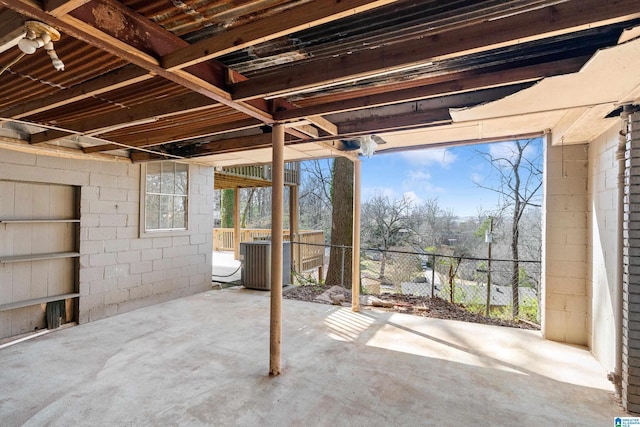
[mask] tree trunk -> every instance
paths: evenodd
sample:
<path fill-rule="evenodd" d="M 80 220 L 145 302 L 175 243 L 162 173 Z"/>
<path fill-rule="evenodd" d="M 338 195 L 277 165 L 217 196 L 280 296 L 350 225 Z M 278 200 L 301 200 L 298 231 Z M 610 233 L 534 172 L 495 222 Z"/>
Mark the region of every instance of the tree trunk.
<path fill-rule="evenodd" d="M 386 259 L 387 251 L 385 250 L 381 252 L 380 272 L 380 274 L 379 278 L 382 279 L 386 278 L 385 277 Z"/>
<path fill-rule="evenodd" d="M 256 189 L 252 188 L 248 197 L 248 199 L 242 214 L 241 222 L 240 227 L 242 228 L 246 228 L 246 224 L 247 214 L 250 209 L 252 200 L 254 194 Z"/>
<path fill-rule="evenodd" d="M 351 272 L 352 268 L 351 253 L 353 222 L 353 164 L 350 159 L 339 157 L 334 160 L 333 181 L 332 225 L 330 257 L 326 280 L 326 284 L 332 286 L 336 285 L 351 288 Z M 333 246 L 345 246 L 349 248 L 335 247 Z"/>
<path fill-rule="evenodd" d="M 233 204 L 234 198 L 234 189 L 223 189 L 222 192 L 221 220 L 221 228 L 233 228 L 233 218 L 234 208 Z"/>

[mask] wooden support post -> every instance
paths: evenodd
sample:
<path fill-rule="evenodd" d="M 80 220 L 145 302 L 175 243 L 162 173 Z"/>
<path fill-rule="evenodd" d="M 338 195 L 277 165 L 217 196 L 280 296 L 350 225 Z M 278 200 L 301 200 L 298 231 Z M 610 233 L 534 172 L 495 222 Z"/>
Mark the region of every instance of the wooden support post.
<path fill-rule="evenodd" d="M 270 326 L 270 368 L 269 375 L 276 376 L 281 373 L 281 344 L 282 322 L 282 291 L 283 269 L 283 204 L 284 182 L 284 126 L 276 123 L 273 127 L 272 136 L 273 140 L 272 173 L 272 200 L 271 265 Z"/>
<path fill-rule="evenodd" d="M 360 308 L 359 300 L 360 288 L 360 200 L 361 196 L 360 192 L 361 182 L 361 161 L 357 158 L 353 160 L 354 164 L 353 197 L 353 226 L 352 249 L 352 311 L 358 312 Z"/>
<path fill-rule="evenodd" d="M 301 248 L 299 242 L 299 217 L 298 194 L 298 185 L 289 186 L 289 213 L 291 258 L 295 273 L 301 273 L 301 264 L 302 260 L 300 255 L 301 253 Z"/>
<path fill-rule="evenodd" d="M 241 238 L 240 221 L 240 188 L 235 188 L 234 191 L 234 207 L 233 205 L 234 213 L 233 221 L 234 227 L 234 257 L 237 261 L 239 258 L 239 251 Z"/>

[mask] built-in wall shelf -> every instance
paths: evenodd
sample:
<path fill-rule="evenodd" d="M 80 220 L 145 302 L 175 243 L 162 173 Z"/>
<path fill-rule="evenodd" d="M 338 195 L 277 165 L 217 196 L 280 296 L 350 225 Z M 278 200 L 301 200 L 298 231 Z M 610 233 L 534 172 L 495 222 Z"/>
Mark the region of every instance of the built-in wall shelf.
<path fill-rule="evenodd" d="M 0 220 L 0 223 L 6 224 L 19 223 L 78 223 L 81 221 L 78 219 L 33 219 L 29 220 Z"/>
<path fill-rule="evenodd" d="M 0 264 L 31 261 L 44 260 L 54 259 L 69 258 L 79 257 L 81 255 L 77 252 L 61 252 L 57 253 L 34 254 L 24 255 L 0 256 Z"/>
<path fill-rule="evenodd" d="M 72 298 L 76 298 L 81 295 L 78 293 L 69 293 L 67 294 L 44 297 L 17 302 L 4 304 L 0 304 L 0 312 L 25 307 L 56 301 L 64 300 Z"/>

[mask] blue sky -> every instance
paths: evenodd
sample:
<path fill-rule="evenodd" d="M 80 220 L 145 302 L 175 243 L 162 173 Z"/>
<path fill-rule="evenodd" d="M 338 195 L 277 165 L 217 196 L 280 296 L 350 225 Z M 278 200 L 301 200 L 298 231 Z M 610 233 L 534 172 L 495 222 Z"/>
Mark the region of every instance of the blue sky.
<path fill-rule="evenodd" d="M 498 157 L 510 151 L 509 145 L 514 142 L 474 145 L 446 148 L 415 150 L 389 154 L 376 154 L 369 158 L 362 158 L 362 198 L 364 202 L 379 191 L 393 199 L 400 199 L 404 195 L 413 199 L 418 204 L 429 198 L 437 198 L 441 208 L 453 210 L 460 217 L 477 215 L 479 207 L 486 211 L 495 209 L 499 199 L 495 192 L 480 188 L 474 182 L 483 182 L 489 186 L 496 181 L 497 175 L 486 160 L 479 155 L 478 151 L 489 152 Z M 541 153 L 542 143 L 537 143 L 527 154 L 530 159 Z"/>

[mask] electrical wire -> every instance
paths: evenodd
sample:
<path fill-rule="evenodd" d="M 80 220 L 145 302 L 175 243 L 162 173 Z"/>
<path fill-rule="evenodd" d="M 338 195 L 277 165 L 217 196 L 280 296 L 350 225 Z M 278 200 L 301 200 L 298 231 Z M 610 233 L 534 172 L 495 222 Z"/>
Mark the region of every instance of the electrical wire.
<path fill-rule="evenodd" d="M 224 278 L 231 277 L 234 275 L 241 269 L 242 265 L 241 263 L 236 270 L 232 273 L 228 275 L 219 275 L 213 274 L 211 275 L 217 278 Z"/>
<path fill-rule="evenodd" d="M 20 55 L 8 64 L 1 68 L 0 71 L 0 75 L 1 75 L 8 69 L 22 59 L 25 55 L 25 53 L 21 53 Z"/>

